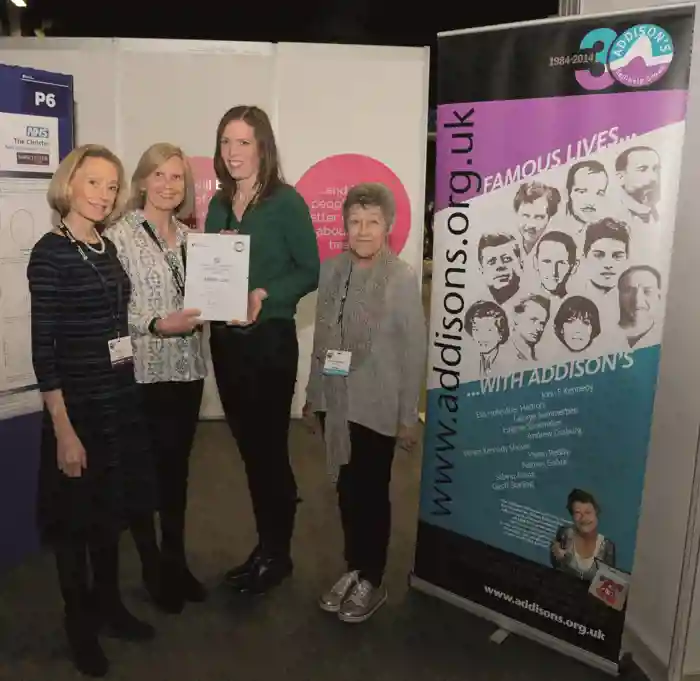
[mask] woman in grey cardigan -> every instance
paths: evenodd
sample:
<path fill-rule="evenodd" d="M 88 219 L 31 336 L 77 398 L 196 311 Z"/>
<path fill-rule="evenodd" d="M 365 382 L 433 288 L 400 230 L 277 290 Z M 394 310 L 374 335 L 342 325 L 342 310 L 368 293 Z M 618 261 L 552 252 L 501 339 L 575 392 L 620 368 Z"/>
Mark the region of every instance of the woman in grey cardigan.
<path fill-rule="evenodd" d="M 305 413 L 320 418 L 324 436 L 329 474 L 336 483 L 345 542 L 346 572 L 320 600 L 321 609 L 336 613 L 343 622 L 365 622 L 387 599 L 383 578 L 391 525 L 389 490 L 393 457 L 397 441 L 406 449 L 415 443 L 420 390 L 425 366 L 426 328 L 417 274 L 389 250 L 386 241 L 396 214 L 392 193 L 382 184 L 363 184 L 351 188 L 343 205 L 343 219 L 348 238 L 348 251 L 322 264 L 318 295 L 314 343 Z"/>

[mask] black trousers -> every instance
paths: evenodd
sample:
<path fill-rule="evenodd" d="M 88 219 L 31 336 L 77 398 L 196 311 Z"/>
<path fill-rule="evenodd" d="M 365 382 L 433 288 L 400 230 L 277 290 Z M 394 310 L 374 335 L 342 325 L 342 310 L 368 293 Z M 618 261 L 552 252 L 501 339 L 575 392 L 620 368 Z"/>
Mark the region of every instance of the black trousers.
<path fill-rule="evenodd" d="M 359 571 L 361 579 L 366 579 L 375 586 L 381 586 L 386 565 L 391 528 L 390 480 L 397 438 L 384 435 L 356 423 L 349 423 L 351 446 L 351 455 L 349 463 L 341 466 L 337 486 L 338 499 L 344 536 L 344 557 L 349 571 Z M 319 413 L 321 425 L 325 426 L 325 414 Z"/>
<path fill-rule="evenodd" d="M 203 379 L 189 382 L 161 382 L 141 385 L 145 409 L 156 466 L 158 482 L 158 505 L 161 535 L 161 553 L 164 560 L 185 564 L 185 524 L 190 456 L 197 427 L 203 391 Z M 134 535 L 142 556 L 156 537 L 151 520 L 142 518 Z"/>
<path fill-rule="evenodd" d="M 211 353 L 219 394 L 229 427 L 236 441 L 244 463 L 261 549 L 284 558 L 289 557 L 297 502 L 297 486 L 289 458 L 288 435 L 298 364 L 298 344 L 294 320 L 272 319 L 244 331 L 231 327 L 211 325 Z"/>

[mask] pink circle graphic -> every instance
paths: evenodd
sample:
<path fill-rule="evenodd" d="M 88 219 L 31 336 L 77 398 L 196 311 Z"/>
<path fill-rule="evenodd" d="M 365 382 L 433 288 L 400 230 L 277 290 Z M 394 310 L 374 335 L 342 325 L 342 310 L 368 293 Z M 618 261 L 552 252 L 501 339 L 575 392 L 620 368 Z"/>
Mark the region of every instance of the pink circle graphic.
<path fill-rule="evenodd" d="M 209 203 L 218 188 L 218 182 L 214 171 L 212 158 L 195 156 L 188 158 L 194 178 L 195 192 L 195 203 L 194 224 L 190 224 L 191 229 L 203 232 Z"/>
<path fill-rule="evenodd" d="M 410 231 L 411 221 L 410 201 L 404 186 L 396 175 L 389 167 L 372 157 L 356 154 L 342 154 L 327 157 L 313 165 L 297 182 L 296 188 L 303 197 L 309 207 L 316 232 L 321 261 L 340 253 L 346 248 L 346 238 L 342 215 L 342 205 L 349 189 L 357 184 L 367 182 L 376 182 L 384 184 L 393 194 L 396 205 L 396 216 L 393 228 L 389 237 L 389 245 L 394 253 L 400 253 L 405 245 Z"/>

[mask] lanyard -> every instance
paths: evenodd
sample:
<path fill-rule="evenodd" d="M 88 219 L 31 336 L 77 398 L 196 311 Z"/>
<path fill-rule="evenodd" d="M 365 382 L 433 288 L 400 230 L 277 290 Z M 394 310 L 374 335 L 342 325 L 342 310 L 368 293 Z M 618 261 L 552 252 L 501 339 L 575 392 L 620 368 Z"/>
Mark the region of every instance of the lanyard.
<path fill-rule="evenodd" d="M 144 220 L 141 225 L 148 235 L 156 244 L 163 254 L 171 274 L 176 287 L 181 297 L 185 296 L 185 283 L 172 254 L 164 248 L 163 244 L 153 230 L 147 220 Z M 186 250 L 183 242 L 180 247 L 183 267 L 186 273 Z"/>
<path fill-rule="evenodd" d="M 62 221 L 58 227 L 64 236 L 74 245 L 84 262 L 90 266 L 98 278 L 109 306 L 111 315 L 114 322 L 115 330 L 119 339 L 120 335 L 120 313 L 122 301 L 122 287 L 119 281 L 115 280 L 117 301 L 116 308 L 113 304 L 109 289 L 109 285 L 102 274 L 91 260 L 81 245 L 76 239 L 66 224 Z M 110 259 L 111 258 L 105 244 L 105 251 Z"/>
<path fill-rule="evenodd" d="M 344 291 L 341 298 L 339 308 L 339 313 L 337 322 L 340 326 L 341 338 L 341 346 L 344 342 L 344 310 L 346 301 L 348 296 L 350 283 L 353 269 L 353 266 L 351 262 L 350 269 L 345 284 Z"/>

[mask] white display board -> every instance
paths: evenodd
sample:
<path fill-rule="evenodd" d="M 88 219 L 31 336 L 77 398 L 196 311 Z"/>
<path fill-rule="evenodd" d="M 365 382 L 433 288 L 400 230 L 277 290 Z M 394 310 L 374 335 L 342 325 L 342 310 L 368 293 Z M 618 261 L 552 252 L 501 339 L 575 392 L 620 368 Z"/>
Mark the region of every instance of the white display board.
<path fill-rule="evenodd" d="M 41 68 L 74 75 L 76 106 L 76 143 L 101 143 L 110 147 L 122 158 L 130 175 L 142 152 L 154 142 L 167 141 L 181 146 L 191 158 L 200 179 L 200 214 L 204 195 L 208 198 L 215 188 L 210 168 L 217 122 L 227 109 L 238 104 L 255 104 L 267 110 L 276 128 L 285 178 L 293 185 L 301 180 L 310 192 L 326 166 L 319 166 L 309 175 L 311 167 L 324 162 L 337 173 L 349 168 L 348 178 L 356 178 L 358 168 L 379 169 L 378 180 L 388 171 L 405 193 L 407 209 L 402 211 L 402 255 L 421 275 L 425 161 L 427 132 L 429 55 L 427 48 L 377 47 L 331 45 L 113 39 L 0 38 L 0 63 Z M 300 344 L 300 365 L 293 415 L 299 416 L 303 405 L 312 342 L 314 293 L 301 302 L 297 319 Z M 212 375 L 205 385 L 202 418 L 221 418 L 222 412 Z"/>
<path fill-rule="evenodd" d="M 368 46 L 310 44 L 279 44 L 277 54 L 277 97 L 275 122 L 280 141 L 283 167 L 288 181 L 295 185 L 313 165 L 325 161 L 330 175 L 335 175 L 334 159 L 343 164 L 342 155 L 354 154 L 376 159 L 387 166 L 398 176 L 411 201 L 411 228 L 400 255 L 422 275 L 423 226 L 427 137 L 429 55 L 427 49 Z M 301 302 L 297 317 L 300 351 L 297 391 L 293 411 L 298 415 L 302 408 L 309 371 L 316 295 L 312 294 Z M 314 216 L 320 210 L 306 195 Z M 343 197 L 337 194 L 334 215 L 339 216 L 337 205 Z M 328 188 L 340 191 L 344 187 L 336 185 Z M 326 173 L 319 165 L 319 177 Z"/>

